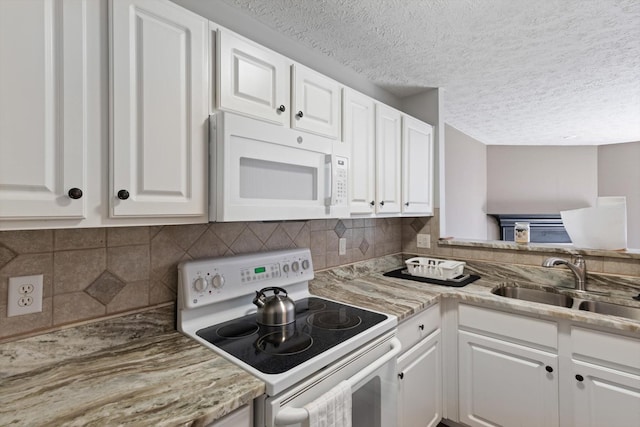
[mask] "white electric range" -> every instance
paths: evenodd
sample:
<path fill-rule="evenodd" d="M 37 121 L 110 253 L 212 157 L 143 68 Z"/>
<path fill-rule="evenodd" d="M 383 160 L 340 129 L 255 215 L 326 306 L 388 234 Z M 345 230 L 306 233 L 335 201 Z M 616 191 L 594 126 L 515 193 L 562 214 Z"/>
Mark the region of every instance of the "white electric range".
<path fill-rule="evenodd" d="M 353 393 L 353 425 L 394 425 L 396 382 L 395 362 L 401 346 L 395 335 L 397 319 L 393 316 L 314 296 L 309 293 L 308 283 L 314 276 L 311 256 L 308 249 L 294 249 L 188 261 L 179 265 L 178 322 L 179 330 L 265 382 L 266 395 L 258 400 L 255 408 L 256 426 L 301 425 L 309 415 L 303 406 L 325 393 L 342 381 L 348 381 Z M 295 304 L 295 322 L 281 326 L 264 326 L 256 322 L 256 307 L 253 302 L 256 292 L 266 287 L 283 287 Z"/>

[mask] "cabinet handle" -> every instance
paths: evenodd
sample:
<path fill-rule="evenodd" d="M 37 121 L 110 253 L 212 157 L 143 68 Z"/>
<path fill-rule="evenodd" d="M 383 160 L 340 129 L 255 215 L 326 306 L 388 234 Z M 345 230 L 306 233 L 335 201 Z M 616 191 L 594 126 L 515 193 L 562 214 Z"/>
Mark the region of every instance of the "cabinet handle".
<path fill-rule="evenodd" d="M 381 201 L 380 204 L 382 206 L 384 206 L 384 201 Z"/>
<path fill-rule="evenodd" d="M 118 191 L 117 196 L 120 200 L 126 200 L 128 199 L 130 195 L 128 191 L 123 189 Z"/>
<path fill-rule="evenodd" d="M 585 379 L 584 378 L 582 375 L 578 374 L 576 375 L 575 376 L 576 380 L 580 382 L 581 382 Z"/>
<path fill-rule="evenodd" d="M 404 372 L 403 374 L 402 372 L 398 374 L 399 379 L 401 379 L 401 381 L 404 377 Z"/>
<path fill-rule="evenodd" d="M 281 105 L 276 109 L 281 112 L 285 112 L 286 110 L 285 106 L 283 105 Z"/>
<path fill-rule="evenodd" d="M 68 197 L 72 199 L 78 199 L 82 198 L 83 194 L 82 190 L 78 188 L 71 188 L 68 192 Z"/>
<path fill-rule="evenodd" d="M 405 205 L 406 206 L 408 207 L 410 203 L 408 202 L 406 202 Z"/>
<path fill-rule="evenodd" d="M 553 372 L 553 368 L 550 366 L 546 366 L 545 369 L 547 372 L 551 373 Z"/>
<path fill-rule="evenodd" d="M 302 111 L 298 111 L 298 114 L 297 112 L 296 117 L 301 118 L 303 117 L 303 113 Z"/>
<path fill-rule="evenodd" d="M 421 324 L 417 327 L 421 330 L 424 330 L 424 324 Z"/>
<path fill-rule="evenodd" d="M 371 206 L 374 206 L 375 205 L 375 201 L 372 200 L 370 203 Z"/>

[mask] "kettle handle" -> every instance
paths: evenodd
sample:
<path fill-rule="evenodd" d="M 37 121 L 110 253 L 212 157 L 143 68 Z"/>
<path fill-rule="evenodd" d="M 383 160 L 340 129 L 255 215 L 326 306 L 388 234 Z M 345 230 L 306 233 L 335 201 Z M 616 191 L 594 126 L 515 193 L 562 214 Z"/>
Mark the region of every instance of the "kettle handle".
<path fill-rule="evenodd" d="M 288 296 L 287 292 L 285 289 L 278 287 L 267 287 L 260 290 L 261 291 L 256 291 L 258 295 L 264 295 L 264 292 L 271 291 L 273 291 L 276 295 L 282 292 L 286 295 L 284 296 Z"/>

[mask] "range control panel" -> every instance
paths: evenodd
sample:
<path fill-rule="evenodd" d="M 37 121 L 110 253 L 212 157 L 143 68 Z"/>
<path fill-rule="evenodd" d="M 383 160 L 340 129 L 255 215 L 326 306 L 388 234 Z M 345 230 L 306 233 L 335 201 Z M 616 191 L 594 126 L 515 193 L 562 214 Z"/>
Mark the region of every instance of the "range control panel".
<path fill-rule="evenodd" d="M 287 250 L 187 261 L 178 265 L 180 301 L 181 308 L 192 308 L 223 301 L 246 295 L 253 295 L 262 288 L 272 286 L 282 287 L 310 280 L 314 277 L 311 255 L 309 249 L 294 249 Z"/>

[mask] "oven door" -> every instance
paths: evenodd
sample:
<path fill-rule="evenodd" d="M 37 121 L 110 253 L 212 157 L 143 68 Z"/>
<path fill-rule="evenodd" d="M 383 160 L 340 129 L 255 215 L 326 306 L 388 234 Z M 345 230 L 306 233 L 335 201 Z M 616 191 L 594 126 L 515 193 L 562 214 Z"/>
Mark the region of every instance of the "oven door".
<path fill-rule="evenodd" d="M 259 398 L 256 403 L 255 426 L 295 426 L 308 427 L 308 413 L 303 407 L 345 380 L 350 384 L 352 392 L 352 427 L 384 427 L 395 426 L 397 422 L 396 405 L 397 378 L 396 357 L 401 349 L 401 345 L 394 331 L 379 338 L 306 379 L 296 386 L 276 396 Z"/>
<path fill-rule="evenodd" d="M 210 116 L 211 132 L 213 139 L 211 166 L 212 181 L 210 203 L 210 220 L 221 221 L 280 220 L 349 217 L 348 178 L 348 150 L 342 142 L 278 126 L 230 113 L 224 112 Z"/>

